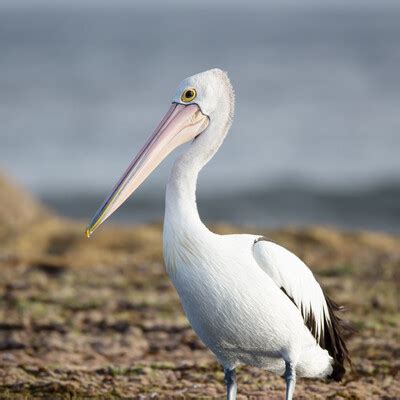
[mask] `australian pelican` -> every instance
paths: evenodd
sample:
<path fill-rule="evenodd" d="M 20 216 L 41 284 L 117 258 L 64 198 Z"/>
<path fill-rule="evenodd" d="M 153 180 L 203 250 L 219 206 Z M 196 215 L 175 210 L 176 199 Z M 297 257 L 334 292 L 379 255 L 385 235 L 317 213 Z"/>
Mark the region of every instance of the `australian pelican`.
<path fill-rule="evenodd" d="M 291 252 L 263 237 L 247 234 L 219 235 L 212 232 L 201 222 L 196 205 L 196 184 L 198 173 L 219 149 L 231 125 L 234 109 L 234 92 L 226 73 L 217 68 L 184 79 L 178 87 L 169 110 L 145 145 L 137 155 L 96 214 L 86 232 L 88 237 L 129 197 L 170 152 L 185 142 L 190 142 L 188 149 L 174 164 L 167 186 L 163 238 L 166 269 L 177 291 L 189 322 L 199 337 L 215 355 L 224 368 L 228 399 L 235 399 L 237 390 L 235 368 L 241 364 L 256 366 L 284 376 L 286 383 L 286 399 L 292 399 L 297 377 L 341 379 L 345 372 L 344 363 L 350 360 L 341 334 L 342 322 L 336 314 L 338 306 L 325 295 L 309 268 Z"/>

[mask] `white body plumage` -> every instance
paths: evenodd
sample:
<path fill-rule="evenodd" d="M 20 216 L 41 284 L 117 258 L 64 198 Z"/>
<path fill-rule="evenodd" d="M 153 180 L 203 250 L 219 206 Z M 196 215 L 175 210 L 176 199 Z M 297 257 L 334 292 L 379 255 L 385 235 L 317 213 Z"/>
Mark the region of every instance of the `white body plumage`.
<path fill-rule="evenodd" d="M 171 222 L 167 213 L 165 218 L 164 239 L 164 252 L 167 271 L 178 293 L 190 324 L 206 346 L 210 348 L 224 367 L 231 369 L 240 364 L 253 365 L 281 375 L 285 372 L 285 360 L 294 362 L 298 376 L 309 377 L 328 377 L 332 372 L 332 357 L 320 347 L 306 326 L 299 310 L 265 271 L 260 267 L 254 256 L 266 242 L 262 241 L 255 243 L 259 236 L 249 235 L 217 235 L 200 226 L 195 231 Z M 292 261 L 289 267 L 294 268 L 294 274 L 305 272 L 300 260 L 291 253 L 276 244 L 268 242 L 268 252 L 272 259 L 283 255 Z M 293 264 L 294 260 L 298 261 L 299 265 Z"/>

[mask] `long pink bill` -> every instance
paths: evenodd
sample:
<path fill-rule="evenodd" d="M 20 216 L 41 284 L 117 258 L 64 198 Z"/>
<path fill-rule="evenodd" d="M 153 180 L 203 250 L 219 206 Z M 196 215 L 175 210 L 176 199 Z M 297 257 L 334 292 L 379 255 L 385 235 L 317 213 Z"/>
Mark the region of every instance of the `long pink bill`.
<path fill-rule="evenodd" d="M 86 231 L 86 236 L 90 237 L 93 232 L 121 206 L 144 181 L 150 174 L 161 162 L 165 158 L 178 146 L 193 139 L 207 128 L 209 121 L 208 117 L 204 115 L 196 104 L 185 105 L 173 103 L 169 110 L 150 138 L 131 163 L 110 194 L 99 209 L 95 215 Z"/>

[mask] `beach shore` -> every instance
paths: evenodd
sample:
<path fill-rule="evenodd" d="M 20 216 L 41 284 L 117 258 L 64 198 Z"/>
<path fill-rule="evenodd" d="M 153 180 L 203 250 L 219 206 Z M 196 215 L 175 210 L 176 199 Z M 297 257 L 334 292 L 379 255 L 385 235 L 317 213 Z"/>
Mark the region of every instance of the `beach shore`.
<path fill-rule="evenodd" d="M 111 223 L 103 227 L 89 240 L 84 237 L 85 222 L 63 218 L 48 210 L 4 177 L 0 177 L 0 398 L 44 398 L 59 399 L 82 398 L 134 398 L 151 399 L 224 398 L 223 373 L 213 356 L 196 337 L 183 314 L 178 298 L 166 274 L 162 259 L 162 224 L 116 226 Z M 343 316 L 359 330 L 347 339 L 353 363 L 342 383 L 300 379 L 297 384 L 296 399 L 394 399 L 400 397 L 400 322 L 399 301 L 400 279 L 400 237 L 383 233 L 341 231 L 326 227 L 285 228 L 276 230 L 258 229 L 219 224 L 211 228 L 220 233 L 249 232 L 262 234 L 294 251 L 309 265 L 328 294 L 347 309 Z M 255 368 L 241 367 L 239 375 L 239 399 L 284 398 L 284 382 L 281 378 Z"/>

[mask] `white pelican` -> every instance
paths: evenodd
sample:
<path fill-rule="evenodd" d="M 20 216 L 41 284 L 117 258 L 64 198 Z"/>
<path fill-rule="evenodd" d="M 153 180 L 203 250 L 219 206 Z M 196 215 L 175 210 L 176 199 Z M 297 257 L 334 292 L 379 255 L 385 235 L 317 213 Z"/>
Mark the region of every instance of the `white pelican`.
<path fill-rule="evenodd" d="M 174 164 L 167 187 L 163 238 L 166 269 L 178 293 L 185 313 L 193 329 L 204 343 L 215 355 L 224 368 L 228 400 L 235 399 L 237 390 L 235 368 L 241 364 L 256 366 L 284 376 L 286 383 L 286 399 L 292 399 L 297 377 L 341 379 L 345 373 L 344 362 L 349 360 L 346 346 L 341 336 L 341 319 L 334 314 L 338 308 L 335 303 L 327 298 L 309 268 L 291 252 L 263 237 L 247 234 L 219 235 L 212 232 L 201 222 L 196 205 L 196 184 L 198 173 L 219 149 L 231 125 L 234 109 L 234 92 L 226 73 L 217 68 L 184 79 L 178 87 L 169 110 L 146 144 L 137 155 L 96 214 L 86 232 L 88 237 L 129 197 L 170 152 L 185 142 L 191 142 L 187 150 Z"/>

